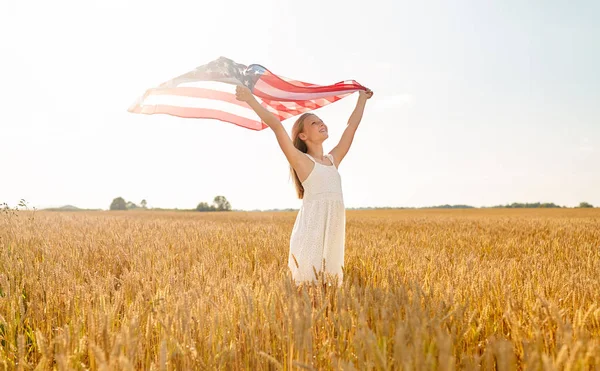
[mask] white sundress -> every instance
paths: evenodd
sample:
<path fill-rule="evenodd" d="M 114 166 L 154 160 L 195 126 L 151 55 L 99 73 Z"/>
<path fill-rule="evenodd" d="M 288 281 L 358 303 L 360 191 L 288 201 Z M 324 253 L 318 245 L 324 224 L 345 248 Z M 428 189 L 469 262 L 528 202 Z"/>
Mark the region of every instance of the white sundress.
<path fill-rule="evenodd" d="M 330 274 L 338 275 L 338 284 L 342 283 L 343 273 L 345 242 L 345 211 L 340 174 L 334 164 L 333 156 L 329 154 L 325 156 L 331 161 L 332 165 L 322 165 L 309 155 L 305 154 L 316 164 L 307 179 L 303 182 L 304 194 L 302 205 L 299 211 L 291 234 L 288 264 L 295 282 L 309 281 L 316 282 L 313 266 L 318 273 L 323 271 Z"/>

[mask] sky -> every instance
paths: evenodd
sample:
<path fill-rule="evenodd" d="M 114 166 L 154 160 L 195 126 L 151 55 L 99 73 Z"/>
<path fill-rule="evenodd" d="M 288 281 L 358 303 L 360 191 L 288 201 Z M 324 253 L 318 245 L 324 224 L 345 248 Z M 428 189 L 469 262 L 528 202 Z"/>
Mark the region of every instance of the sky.
<path fill-rule="evenodd" d="M 270 129 L 257 132 L 219 121 L 127 113 L 127 109 L 145 90 L 222 56 L 244 64 L 260 63 L 277 74 L 321 85 L 352 79 L 374 90 L 351 148 L 339 168 L 346 207 L 415 207 L 444 204 L 494 205 L 516 202 L 550 202 L 573 207 L 584 201 L 600 206 L 600 11 L 600 2 L 594 1 L 360 1 L 172 1 L 80 0 L 30 1 L 0 0 L 0 202 L 16 205 L 21 198 L 36 208 L 70 205 L 107 209 L 114 197 L 138 203 L 145 198 L 149 207 L 190 208 L 223 194 L 235 209 L 299 208 L 302 201 L 296 198 L 287 162 Z M 316 111 L 330 129 L 325 152 L 336 146 L 357 100 L 356 94 Z M 293 119 L 282 122 L 289 133 Z"/>

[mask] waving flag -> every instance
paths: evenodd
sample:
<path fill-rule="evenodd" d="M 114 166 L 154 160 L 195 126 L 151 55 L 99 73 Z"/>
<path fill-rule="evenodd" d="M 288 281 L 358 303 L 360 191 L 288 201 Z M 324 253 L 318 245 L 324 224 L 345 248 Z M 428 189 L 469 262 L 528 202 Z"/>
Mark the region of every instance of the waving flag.
<path fill-rule="evenodd" d="M 164 83 L 155 88 L 149 89 L 129 108 L 128 112 L 148 114 L 168 114 L 181 117 L 214 119 L 232 123 L 252 130 L 261 130 L 267 127 L 247 103 L 238 101 L 235 96 L 235 88 L 238 84 L 247 86 L 261 104 L 281 121 L 294 116 L 325 106 L 359 90 L 367 89 L 355 81 L 345 81 L 326 86 L 317 85 L 293 80 L 274 74 L 262 66 L 255 64 L 247 66 L 220 56 L 220 58 Z"/>

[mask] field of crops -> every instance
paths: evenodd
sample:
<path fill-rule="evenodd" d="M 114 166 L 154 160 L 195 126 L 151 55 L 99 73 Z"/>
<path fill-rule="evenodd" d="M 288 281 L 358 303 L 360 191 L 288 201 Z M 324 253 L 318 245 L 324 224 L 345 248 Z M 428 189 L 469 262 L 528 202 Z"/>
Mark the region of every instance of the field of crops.
<path fill-rule="evenodd" d="M 382 369 L 600 369 L 600 209 L 436 210 L 347 211 L 345 278 L 340 289 L 325 285 L 295 287 L 287 269 L 289 238 L 296 213 L 80 212 L 22 212 L 0 214 L 0 369 L 8 369 L 220 369 L 285 370 L 298 369 Z"/>

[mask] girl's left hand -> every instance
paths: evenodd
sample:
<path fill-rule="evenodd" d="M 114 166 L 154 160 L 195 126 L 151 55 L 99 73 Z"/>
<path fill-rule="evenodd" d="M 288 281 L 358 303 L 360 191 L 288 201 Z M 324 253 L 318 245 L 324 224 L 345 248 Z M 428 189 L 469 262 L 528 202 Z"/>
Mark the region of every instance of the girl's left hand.
<path fill-rule="evenodd" d="M 359 91 L 359 96 L 360 98 L 369 99 L 373 96 L 373 92 L 369 89 L 368 90 L 368 87 L 366 91 L 362 90 Z"/>

